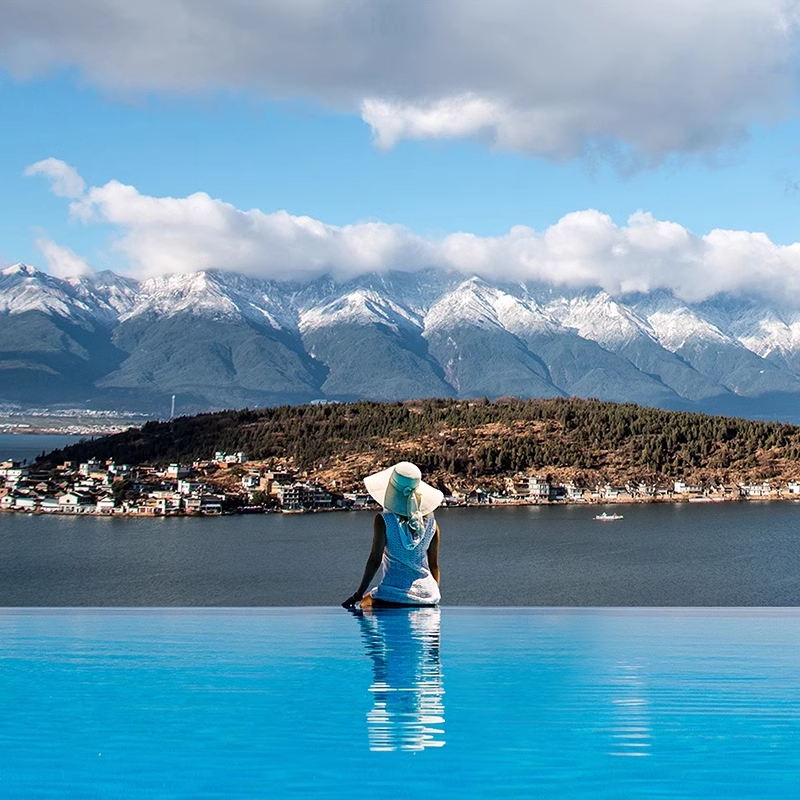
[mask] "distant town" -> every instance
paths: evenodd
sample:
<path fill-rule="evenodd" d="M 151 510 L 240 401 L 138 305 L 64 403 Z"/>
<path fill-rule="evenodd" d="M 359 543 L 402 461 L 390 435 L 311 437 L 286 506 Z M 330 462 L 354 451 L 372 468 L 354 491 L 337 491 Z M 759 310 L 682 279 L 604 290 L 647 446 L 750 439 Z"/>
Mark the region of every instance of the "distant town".
<path fill-rule="evenodd" d="M 153 416 L 140 413 L 80 408 L 26 408 L 0 403 L 0 433 L 60 434 L 93 437 L 105 436 L 135 427 L 140 427 Z"/>
<path fill-rule="evenodd" d="M 68 460 L 50 469 L 15 461 L 0 462 L 0 510 L 12 512 L 136 516 L 216 515 L 236 513 L 297 513 L 378 508 L 367 492 L 336 491 L 336 486 L 322 485 L 310 474 L 247 459 L 245 452 L 215 452 L 211 458 L 187 464 L 172 463 L 164 466 L 131 465 L 93 459 L 80 463 Z M 583 486 L 553 481 L 539 475 L 517 475 L 504 479 L 504 488 L 478 486 L 467 492 L 452 492 L 445 495 L 445 506 L 471 506 L 584 503 L 694 502 L 701 503 L 748 500 L 800 499 L 800 480 L 779 484 L 769 482 L 700 486 L 676 480 L 667 486 L 641 484 Z"/>

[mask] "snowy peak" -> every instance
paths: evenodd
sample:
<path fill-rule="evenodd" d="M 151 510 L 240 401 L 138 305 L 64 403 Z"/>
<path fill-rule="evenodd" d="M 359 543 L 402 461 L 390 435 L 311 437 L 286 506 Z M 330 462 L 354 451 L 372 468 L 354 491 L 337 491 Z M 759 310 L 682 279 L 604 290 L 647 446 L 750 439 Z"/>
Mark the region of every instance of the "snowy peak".
<path fill-rule="evenodd" d="M 765 306 L 751 300 L 744 301 L 728 296 L 716 298 L 716 302 L 706 302 L 699 307 L 707 319 L 748 349 L 764 358 L 776 357 L 781 358 L 800 353 L 800 315 L 797 311 Z"/>
<path fill-rule="evenodd" d="M 501 325 L 510 332 L 523 337 L 530 334 L 553 332 L 559 328 L 558 322 L 531 298 L 524 299 L 502 292 L 498 292 L 492 303 L 494 310 Z"/>
<path fill-rule="evenodd" d="M 607 292 L 601 291 L 596 294 L 556 300 L 547 306 L 547 311 L 565 327 L 575 330 L 580 337 L 596 342 L 609 349 L 614 350 L 642 335 L 652 339 L 655 333 L 649 323 L 629 308 L 614 299 Z"/>
<path fill-rule="evenodd" d="M 308 308 L 300 313 L 300 330 L 304 333 L 333 325 L 346 324 L 366 325 L 376 323 L 384 324 L 397 331 L 402 327 L 421 327 L 419 317 L 413 312 L 399 304 L 383 297 L 374 290 L 359 289 L 337 297 L 333 300 Z"/>
<path fill-rule="evenodd" d="M 648 315 L 647 320 L 661 346 L 672 352 L 677 352 L 689 344 L 701 342 L 723 344 L 740 343 L 722 332 L 719 328 L 689 308 L 679 308 L 669 312 L 663 311 L 656 311 Z"/>
<path fill-rule="evenodd" d="M 43 273 L 32 266 L 20 262 L 4 269 L 0 271 L 0 275 L 10 278 L 15 276 L 20 277 L 34 277 L 45 273 Z"/>
<path fill-rule="evenodd" d="M 139 316 L 146 313 L 169 316 L 186 312 L 203 316 L 216 314 L 222 316 L 239 313 L 239 307 L 226 294 L 207 272 L 199 272 L 186 275 L 170 275 L 148 279 L 143 282 L 141 295 L 137 303 L 123 319 Z"/>
<path fill-rule="evenodd" d="M 502 328 L 494 303 L 498 293 L 479 278 L 474 277 L 465 281 L 453 290 L 447 293 L 432 305 L 425 319 L 426 332 L 441 329 L 448 329 L 461 324 L 467 324 L 483 329 Z"/>
<path fill-rule="evenodd" d="M 793 353 L 800 351 L 800 319 L 795 319 L 788 322 L 781 319 L 776 316 L 771 316 L 760 320 L 757 326 L 739 336 L 739 340 L 744 346 L 761 356 L 765 358 L 776 353 L 784 354 Z"/>
<path fill-rule="evenodd" d="M 140 290 L 139 284 L 134 280 L 118 276 L 109 271 L 103 271 L 98 273 L 76 277 L 66 279 L 74 294 L 92 310 L 94 316 L 107 324 L 114 324 L 122 315 L 131 311 L 138 301 Z"/>
<path fill-rule="evenodd" d="M 25 264 L 17 264 L 0 272 L 0 314 L 19 314 L 33 311 L 81 320 L 92 316 L 92 306 L 76 296 L 69 283 L 58 279 Z"/>
<path fill-rule="evenodd" d="M 185 314 L 219 320 L 238 320 L 247 319 L 276 329 L 293 325 L 293 315 L 285 312 L 282 306 L 271 299 L 267 292 L 268 283 L 232 273 L 217 271 L 177 274 L 148 279 L 142 284 L 136 304 L 119 318 L 121 322 L 146 314 L 166 317 Z"/>
<path fill-rule="evenodd" d="M 452 291 L 448 292 L 431 307 L 425 319 L 426 331 L 451 328 L 459 324 L 467 324 L 483 329 L 501 329 L 522 337 L 544 332 L 551 332 L 558 328 L 558 324 L 540 308 L 534 299 L 510 293 L 506 288 L 493 287 L 477 276 L 463 282 Z"/>

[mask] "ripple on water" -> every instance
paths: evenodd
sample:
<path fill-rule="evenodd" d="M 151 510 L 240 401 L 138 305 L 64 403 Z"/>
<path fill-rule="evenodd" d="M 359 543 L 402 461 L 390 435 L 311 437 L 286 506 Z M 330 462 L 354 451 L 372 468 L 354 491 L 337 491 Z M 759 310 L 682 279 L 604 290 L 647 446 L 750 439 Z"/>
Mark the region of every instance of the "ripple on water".
<path fill-rule="evenodd" d="M 568 797 L 685 796 L 793 796 L 800 770 L 800 613 L 795 610 L 577 610 L 423 609 L 355 615 L 336 609 L 134 610 L 0 611 L 0 777 L 4 797 L 128 796 L 169 797 L 348 797 L 369 792 L 397 798 L 418 792 L 439 797 L 536 796 Z"/>

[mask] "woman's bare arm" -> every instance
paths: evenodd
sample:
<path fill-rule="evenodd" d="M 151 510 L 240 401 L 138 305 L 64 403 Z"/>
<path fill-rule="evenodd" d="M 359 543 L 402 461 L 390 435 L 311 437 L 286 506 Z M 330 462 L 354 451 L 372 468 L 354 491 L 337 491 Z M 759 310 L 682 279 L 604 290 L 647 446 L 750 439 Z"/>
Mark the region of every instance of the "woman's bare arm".
<path fill-rule="evenodd" d="M 356 592 L 341 605 L 347 608 L 352 608 L 363 596 L 379 567 L 381 563 L 386 543 L 385 521 L 379 513 L 374 519 L 373 530 L 373 538 L 371 550 L 367 560 L 361 582 Z"/>
<path fill-rule="evenodd" d="M 428 564 L 432 575 L 438 584 L 440 581 L 440 575 L 438 553 L 439 555 L 440 530 L 437 522 L 436 525 L 436 529 L 427 552 L 428 560 Z"/>

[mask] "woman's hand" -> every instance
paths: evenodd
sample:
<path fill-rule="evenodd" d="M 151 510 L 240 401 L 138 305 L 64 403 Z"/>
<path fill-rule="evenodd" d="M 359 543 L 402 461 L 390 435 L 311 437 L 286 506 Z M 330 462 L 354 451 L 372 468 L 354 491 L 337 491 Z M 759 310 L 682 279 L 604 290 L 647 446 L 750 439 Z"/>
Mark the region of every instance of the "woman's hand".
<path fill-rule="evenodd" d="M 363 595 L 357 592 L 356 592 L 341 604 L 343 608 L 348 609 L 354 609 L 357 603 L 361 600 Z"/>

